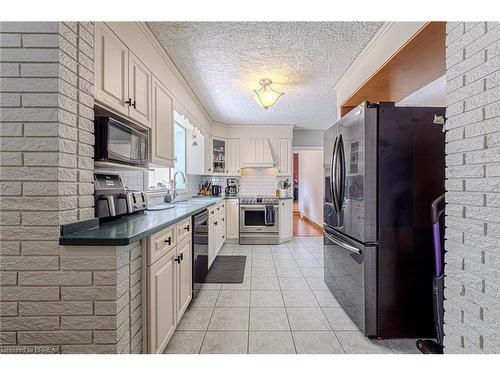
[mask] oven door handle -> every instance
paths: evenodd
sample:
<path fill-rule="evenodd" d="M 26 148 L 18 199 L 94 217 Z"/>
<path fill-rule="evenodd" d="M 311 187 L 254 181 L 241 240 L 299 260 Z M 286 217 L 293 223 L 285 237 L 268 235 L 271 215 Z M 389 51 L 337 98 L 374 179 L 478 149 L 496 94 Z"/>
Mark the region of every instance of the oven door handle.
<path fill-rule="evenodd" d="M 361 255 L 361 250 L 340 240 L 336 238 L 332 237 L 325 231 L 325 236 L 331 241 L 345 249 L 354 253 Z"/>
<path fill-rule="evenodd" d="M 274 206 L 275 209 L 278 205 L 276 204 L 264 204 L 262 205 L 240 205 L 240 209 L 251 209 L 261 211 L 265 211 L 265 206 L 267 205 Z"/>

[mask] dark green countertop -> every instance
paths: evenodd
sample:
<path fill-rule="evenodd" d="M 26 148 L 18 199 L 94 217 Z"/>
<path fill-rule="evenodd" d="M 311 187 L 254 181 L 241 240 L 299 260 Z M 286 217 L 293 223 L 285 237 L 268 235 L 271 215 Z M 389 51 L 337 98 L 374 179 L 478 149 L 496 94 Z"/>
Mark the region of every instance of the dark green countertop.
<path fill-rule="evenodd" d="M 197 201 L 198 198 L 191 199 L 189 203 L 176 203 L 174 208 L 157 211 L 147 211 L 141 213 L 123 216 L 110 221 L 95 225 L 82 226 L 83 230 L 71 231 L 66 231 L 59 239 L 59 245 L 76 246 L 120 246 L 127 245 L 145 238 L 187 217 L 191 216 L 216 203 L 222 201 L 225 197 L 216 197 L 210 198 L 206 197 Z"/>

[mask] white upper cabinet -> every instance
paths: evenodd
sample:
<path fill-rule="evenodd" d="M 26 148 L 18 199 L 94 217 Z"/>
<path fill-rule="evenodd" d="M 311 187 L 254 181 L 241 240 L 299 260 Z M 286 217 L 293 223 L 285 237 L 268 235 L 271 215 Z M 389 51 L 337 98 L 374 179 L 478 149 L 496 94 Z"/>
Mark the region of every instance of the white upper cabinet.
<path fill-rule="evenodd" d="M 192 144 L 193 129 L 188 129 L 186 135 L 187 135 L 186 148 L 186 173 L 193 175 L 201 175 L 206 174 L 205 167 L 205 151 L 206 153 L 205 140 L 206 136 L 201 133 L 197 133 L 197 140 L 196 145 Z"/>
<path fill-rule="evenodd" d="M 227 140 L 223 138 L 212 137 L 212 170 L 213 174 L 218 175 L 228 175 L 227 162 Z"/>
<path fill-rule="evenodd" d="M 129 98 L 128 93 L 128 75 L 129 71 L 128 66 L 128 49 L 124 43 L 103 23 L 96 23 L 95 32 L 95 70 L 94 74 L 95 88 L 95 96 L 96 100 L 121 113 L 128 115 L 129 104 L 127 102 Z"/>
<path fill-rule="evenodd" d="M 204 139 L 205 145 L 205 156 L 204 160 L 205 170 L 205 174 L 210 175 L 214 174 L 213 173 L 213 161 L 212 163 L 213 157 L 213 151 L 212 138 L 210 135 L 206 135 Z"/>
<path fill-rule="evenodd" d="M 271 143 L 271 148 L 278 176 L 291 176 L 293 167 L 292 144 L 292 139 L 273 139 L 269 142 Z"/>
<path fill-rule="evenodd" d="M 143 125 L 151 128 L 152 116 L 151 94 L 152 74 L 146 67 L 132 52 L 129 52 L 129 96 L 132 104 L 129 107 L 129 115 Z"/>
<path fill-rule="evenodd" d="M 153 109 L 152 128 L 150 134 L 150 160 L 152 164 L 168 167 L 173 167 L 174 149 L 173 122 L 173 100 L 166 89 L 156 77 L 153 77 Z"/>
<path fill-rule="evenodd" d="M 227 174 L 231 176 L 235 176 L 240 175 L 240 139 L 227 139 L 226 145 L 227 149 L 226 164 Z"/>
<path fill-rule="evenodd" d="M 95 70 L 94 74 L 95 92 L 95 98 L 97 102 L 121 114 L 129 117 L 143 126 L 150 128 L 152 123 L 152 75 L 150 71 L 104 23 L 97 23 L 95 38 Z"/>

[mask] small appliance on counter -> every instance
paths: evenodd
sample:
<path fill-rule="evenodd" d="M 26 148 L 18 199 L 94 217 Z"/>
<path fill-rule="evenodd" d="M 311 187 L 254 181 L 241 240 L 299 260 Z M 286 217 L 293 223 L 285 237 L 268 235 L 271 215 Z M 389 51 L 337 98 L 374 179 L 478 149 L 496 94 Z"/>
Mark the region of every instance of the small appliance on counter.
<path fill-rule="evenodd" d="M 138 167 L 146 167 L 148 164 L 148 135 L 133 128 L 110 117 L 101 117 L 97 116 L 94 121 L 95 127 L 95 136 L 94 159 L 98 162 L 109 162 L 135 166 Z"/>
<path fill-rule="evenodd" d="M 213 196 L 217 196 L 221 195 L 222 191 L 222 187 L 219 185 L 212 185 L 212 194 Z"/>
<path fill-rule="evenodd" d="M 143 211 L 147 209 L 147 200 L 144 192 L 136 191 L 127 191 L 119 174 L 103 173 L 94 173 L 95 195 L 95 217 L 101 218 L 117 217 L 129 213 L 134 213 Z"/>
<path fill-rule="evenodd" d="M 127 204 L 127 212 L 130 213 L 140 212 L 145 210 L 148 208 L 147 203 L 146 195 L 144 192 L 135 190 L 127 190 L 126 194 Z"/>
<path fill-rule="evenodd" d="M 237 188 L 238 180 L 235 178 L 228 178 L 227 181 L 227 187 L 225 188 L 225 192 L 226 196 L 237 196 L 238 194 L 238 186 Z"/>

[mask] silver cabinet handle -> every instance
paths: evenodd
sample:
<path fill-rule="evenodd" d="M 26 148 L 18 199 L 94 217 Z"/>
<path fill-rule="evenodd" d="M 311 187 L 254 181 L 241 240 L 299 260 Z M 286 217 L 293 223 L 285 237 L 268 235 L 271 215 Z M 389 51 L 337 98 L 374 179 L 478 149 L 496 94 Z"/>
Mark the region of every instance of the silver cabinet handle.
<path fill-rule="evenodd" d="M 340 240 L 337 239 L 330 236 L 325 232 L 325 236 L 331 241 L 345 249 L 357 254 L 361 254 L 361 250 Z"/>

